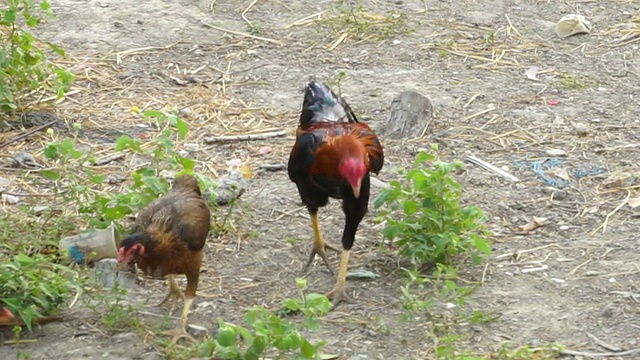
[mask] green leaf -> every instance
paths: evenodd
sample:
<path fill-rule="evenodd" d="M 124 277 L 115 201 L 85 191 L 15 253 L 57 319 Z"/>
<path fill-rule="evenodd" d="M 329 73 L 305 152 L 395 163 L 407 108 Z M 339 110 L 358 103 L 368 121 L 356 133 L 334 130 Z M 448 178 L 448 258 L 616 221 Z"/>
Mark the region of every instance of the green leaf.
<path fill-rule="evenodd" d="M 187 123 L 181 119 L 180 118 L 176 118 L 175 125 L 178 131 L 179 138 L 180 140 L 184 139 L 189 130 L 189 127 Z"/>
<path fill-rule="evenodd" d="M 54 171 L 50 170 L 41 170 L 39 173 L 43 176 L 49 179 L 56 181 L 60 179 L 61 177 L 62 176 L 58 173 Z"/>
<path fill-rule="evenodd" d="M 316 357 L 315 356 L 317 352 L 317 348 L 308 341 L 305 338 L 300 346 L 300 351 L 303 356 L 308 359 L 312 359 Z"/>
<path fill-rule="evenodd" d="M 219 329 L 216 338 L 216 340 L 221 346 L 228 347 L 235 345 L 236 341 L 236 337 L 237 335 L 233 328 L 229 326 L 225 326 L 225 327 Z"/>
<path fill-rule="evenodd" d="M 149 118 L 157 118 L 164 117 L 164 113 L 160 111 L 149 109 L 151 110 L 146 110 L 143 112 L 143 116 Z"/>
<path fill-rule="evenodd" d="M 485 255 L 490 256 L 491 252 L 490 246 L 489 243 L 482 238 L 478 236 L 474 239 L 475 246 L 476 248 L 485 254 Z"/>
<path fill-rule="evenodd" d="M 16 19 L 16 11 L 13 9 L 9 9 L 2 12 L 2 17 L 3 23 L 8 24 L 6 25 L 15 23 Z"/>
<path fill-rule="evenodd" d="M 138 139 L 133 139 L 126 135 L 122 135 L 116 140 L 116 144 L 115 151 L 118 152 L 124 150 L 131 150 L 135 151 L 139 153 L 143 153 L 144 152 L 141 148 L 142 141 Z"/>
<path fill-rule="evenodd" d="M 53 145 L 49 145 L 44 149 L 43 153 L 47 159 L 55 159 L 57 155 L 57 148 Z"/>
<path fill-rule="evenodd" d="M 301 308 L 299 300 L 295 299 L 288 298 L 283 301 L 283 306 L 286 310 L 293 311 L 299 311 Z"/>
<path fill-rule="evenodd" d="M 195 166 L 195 161 L 186 157 L 178 156 L 176 159 L 178 163 L 182 166 L 186 174 L 193 174 Z"/>

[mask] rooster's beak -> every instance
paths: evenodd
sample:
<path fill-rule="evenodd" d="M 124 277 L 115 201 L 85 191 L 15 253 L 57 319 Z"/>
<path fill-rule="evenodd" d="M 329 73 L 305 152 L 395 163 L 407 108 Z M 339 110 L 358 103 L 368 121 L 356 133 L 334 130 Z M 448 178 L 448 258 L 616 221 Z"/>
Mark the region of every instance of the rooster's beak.
<path fill-rule="evenodd" d="M 361 180 L 359 180 L 356 185 L 354 185 L 352 186 L 353 192 L 355 198 L 358 198 L 360 194 L 361 184 Z"/>

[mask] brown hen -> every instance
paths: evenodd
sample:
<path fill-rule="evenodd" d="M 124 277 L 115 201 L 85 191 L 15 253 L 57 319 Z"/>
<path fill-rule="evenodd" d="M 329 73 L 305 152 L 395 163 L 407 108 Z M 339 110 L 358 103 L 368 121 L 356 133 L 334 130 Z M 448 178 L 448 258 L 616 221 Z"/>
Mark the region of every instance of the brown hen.
<path fill-rule="evenodd" d="M 164 334 L 173 335 L 173 343 L 182 337 L 192 338 L 186 332 L 187 317 L 189 309 L 193 302 L 197 288 L 204 247 L 210 227 L 210 210 L 206 202 L 202 199 L 200 189 L 196 180 L 188 175 L 182 175 L 176 179 L 169 192 L 151 203 L 138 215 L 133 234 L 123 240 L 119 247 L 118 261 L 121 265 L 133 261 L 145 274 L 155 276 L 167 276 L 170 290 L 160 305 L 171 299 L 172 303 L 170 313 L 174 310 L 179 298 L 185 299 L 179 327 Z M 186 292 L 182 293 L 175 282 L 174 275 L 185 274 L 187 279 Z"/>

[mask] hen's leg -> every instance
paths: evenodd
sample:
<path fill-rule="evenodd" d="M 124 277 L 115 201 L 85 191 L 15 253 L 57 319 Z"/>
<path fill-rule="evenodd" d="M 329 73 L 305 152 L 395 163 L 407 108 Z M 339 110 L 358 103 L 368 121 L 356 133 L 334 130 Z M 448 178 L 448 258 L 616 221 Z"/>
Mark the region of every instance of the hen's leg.
<path fill-rule="evenodd" d="M 193 260 L 196 265 L 191 269 L 193 270 L 186 274 L 187 280 L 187 285 L 185 293 L 185 297 L 184 306 L 181 314 L 179 326 L 171 330 L 163 332 L 166 335 L 172 336 L 171 343 L 176 343 L 181 338 L 186 338 L 191 341 L 196 341 L 193 337 L 189 335 L 186 329 L 189 310 L 194 300 L 198 282 L 199 280 L 199 275 L 201 260 L 204 253 L 199 252 Z"/>
<path fill-rule="evenodd" d="M 325 249 L 329 249 L 338 252 L 337 248 L 325 242 L 322 236 L 320 229 L 317 212 L 311 214 L 311 218 L 314 235 L 314 243 L 310 255 L 309 259 L 305 266 L 304 265 L 303 272 L 307 269 L 314 259 L 316 255 L 320 256 L 329 270 L 333 276 L 334 272 L 331 267 L 327 258 Z"/>
<path fill-rule="evenodd" d="M 187 318 L 190 307 L 192 304 L 194 299 L 191 297 L 186 297 L 185 300 L 183 309 L 182 314 L 180 320 L 179 326 L 171 330 L 163 332 L 164 335 L 172 336 L 171 344 L 175 344 L 180 338 L 186 338 L 191 341 L 195 341 L 195 339 L 188 333 L 186 329 L 187 323 Z"/>
<path fill-rule="evenodd" d="M 337 277 L 336 283 L 333 290 L 330 291 L 326 296 L 331 299 L 334 306 L 343 301 L 347 302 L 351 300 L 346 293 L 346 274 L 348 266 L 350 254 L 350 250 L 343 250 L 341 257 L 340 265 L 339 270 Z"/>
<path fill-rule="evenodd" d="M 185 297 L 181 290 L 178 287 L 175 281 L 173 274 L 167 275 L 170 290 L 166 297 L 157 305 L 160 306 L 162 305 L 170 299 L 172 300 L 170 311 L 170 315 L 174 311 L 176 306 L 179 299 L 184 299 Z"/>

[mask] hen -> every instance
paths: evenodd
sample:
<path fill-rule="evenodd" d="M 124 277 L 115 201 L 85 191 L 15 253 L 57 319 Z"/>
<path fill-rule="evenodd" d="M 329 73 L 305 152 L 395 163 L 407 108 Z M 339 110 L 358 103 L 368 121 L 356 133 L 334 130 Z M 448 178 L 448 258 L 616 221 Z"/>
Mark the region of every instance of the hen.
<path fill-rule="evenodd" d="M 348 300 L 345 290 L 347 269 L 351 250 L 355 240 L 355 235 L 359 225 L 368 210 L 368 202 L 370 194 L 370 172 L 379 173 L 383 165 L 384 158 L 382 145 L 375 134 L 368 125 L 359 122 L 345 100 L 337 96 L 324 84 L 311 81 L 306 87 L 299 125 L 296 132 L 296 140 L 289 157 L 288 172 L 291 181 L 296 184 L 300 197 L 310 213 L 314 237 L 314 242 L 310 257 L 303 269 L 307 268 L 318 254 L 333 274 L 325 253 L 325 249 L 338 250 L 323 240 L 318 221 L 318 209 L 327 205 L 329 198 L 342 199 L 342 208 L 346 219 L 342 238 L 342 253 L 335 288 L 326 295 L 336 304 L 342 300 Z"/>
<path fill-rule="evenodd" d="M 160 276 L 167 276 L 170 290 L 160 305 L 171 299 L 172 303 L 170 313 L 174 310 L 179 298 L 185 299 L 179 328 L 164 333 L 173 336 L 173 343 L 182 337 L 192 338 L 186 332 L 187 315 L 194 299 L 198 283 L 204 247 L 210 227 L 210 210 L 207 204 L 201 197 L 201 192 L 196 180 L 188 175 L 182 175 L 176 179 L 170 191 L 150 204 L 138 215 L 134 229 L 134 233 L 121 242 L 118 253 L 118 262 L 123 265 L 132 261 L 147 275 Z M 188 280 L 184 295 L 178 287 L 173 277 L 178 274 L 185 274 Z"/>

